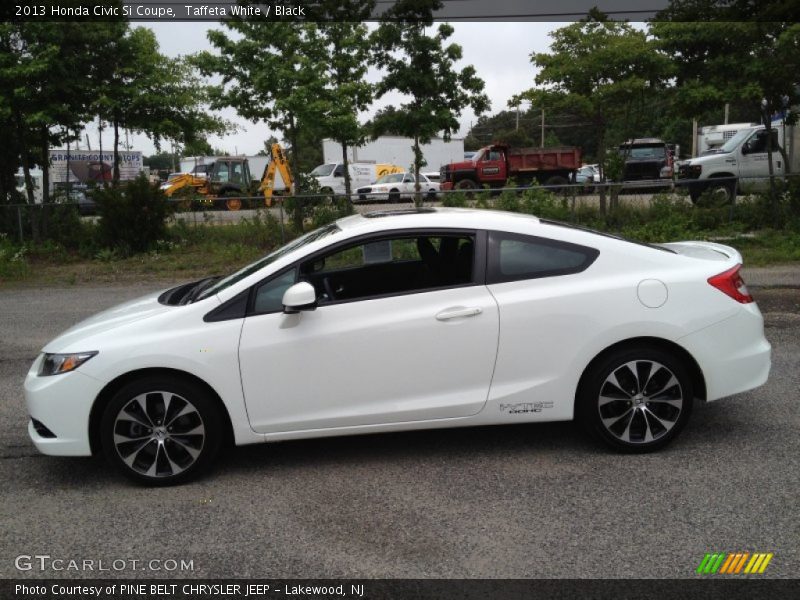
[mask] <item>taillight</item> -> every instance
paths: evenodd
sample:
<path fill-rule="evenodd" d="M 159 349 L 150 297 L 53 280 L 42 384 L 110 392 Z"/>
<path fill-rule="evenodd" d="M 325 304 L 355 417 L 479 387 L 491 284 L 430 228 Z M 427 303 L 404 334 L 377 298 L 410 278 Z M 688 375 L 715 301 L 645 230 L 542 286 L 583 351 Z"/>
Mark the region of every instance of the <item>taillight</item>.
<path fill-rule="evenodd" d="M 736 266 L 724 272 L 714 276 L 708 279 L 708 283 L 721 291 L 738 302 L 745 304 L 754 302 L 740 273 L 741 265 L 737 264 Z"/>

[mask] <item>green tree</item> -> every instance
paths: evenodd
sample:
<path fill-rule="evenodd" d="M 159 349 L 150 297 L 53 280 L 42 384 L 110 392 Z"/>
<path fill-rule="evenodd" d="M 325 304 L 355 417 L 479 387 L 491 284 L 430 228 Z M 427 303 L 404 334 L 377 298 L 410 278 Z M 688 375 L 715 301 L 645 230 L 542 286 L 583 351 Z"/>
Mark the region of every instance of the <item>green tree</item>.
<path fill-rule="evenodd" d="M 756 4 L 741 1 L 697 0 L 674 1 L 650 27 L 661 51 L 674 59 L 676 97 L 682 100 L 675 107 L 681 114 L 696 118 L 702 110 L 718 109 L 727 102 L 749 107 L 751 114 L 757 114 L 768 130 L 772 130 L 772 115 L 789 106 L 795 106 L 800 100 L 800 25 L 793 21 L 787 3 L 769 0 Z M 772 151 L 772 135 L 768 135 L 768 171 L 773 175 Z M 773 180 L 771 176 L 770 193 L 773 206 L 777 206 Z M 790 123 L 797 116 L 789 114 Z"/>
<path fill-rule="evenodd" d="M 483 90 L 485 85 L 471 65 L 458 70 L 455 63 L 462 59 L 462 49 L 456 44 L 444 45 L 454 30 L 450 25 L 440 24 L 433 36 L 426 33 L 433 23 L 432 12 L 444 6 L 440 0 L 400 0 L 389 10 L 374 35 L 378 65 L 386 73 L 376 88 L 376 99 L 396 90 L 410 99 L 398 107 L 390 106 L 381 110 L 375 116 L 372 123 L 373 134 L 393 133 L 413 138 L 415 186 L 415 203 L 421 203 L 419 172 L 424 163 L 420 146 L 440 134 L 447 140 L 459 128 L 458 116 L 469 106 L 477 115 L 489 109 L 489 101 Z"/>
<path fill-rule="evenodd" d="M 26 185 L 28 203 L 34 203 L 33 182 L 29 170 L 38 164 L 43 170 L 42 190 L 44 203 L 49 202 L 49 150 L 54 145 L 59 145 L 74 136 L 88 116 L 89 109 L 95 90 L 93 83 L 97 70 L 97 63 L 104 46 L 121 26 L 118 22 L 94 23 L 32 21 L 0 23 L 0 109 L 4 132 L 9 136 L 3 140 L 14 152 L 16 160 L 3 161 L 0 171 L 5 173 L 0 179 L 4 187 L 8 185 L 11 173 L 21 164 Z M 38 240 L 40 232 L 37 212 L 31 212 L 33 239 Z"/>
<path fill-rule="evenodd" d="M 663 87 L 670 73 L 670 61 L 656 50 L 653 41 L 643 32 L 626 23 L 608 21 L 603 14 L 593 9 L 588 19 L 558 29 L 550 34 L 552 40 L 549 52 L 531 54 L 531 62 L 540 70 L 534 79 L 538 87 L 520 95 L 531 100 L 534 106 L 545 106 L 573 114 L 592 125 L 597 135 L 597 153 L 601 171 L 605 170 L 609 124 L 615 118 L 625 123 L 625 137 L 631 137 L 637 130 L 637 116 L 647 114 L 651 101 Z M 606 211 L 605 188 L 601 192 L 601 211 Z"/>
<path fill-rule="evenodd" d="M 146 134 L 159 146 L 162 139 L 191 144 L 197 141 L 206 133 L 220 133 L 226 131 L 226 124 L 206 111 L 204 105 L 207 96 L 205 87 L 193 73 L 191 66 L 185 60 L 168 58 L 160 53 L 158 43 L 152 30 L 140 27 L 127 30 L 125 34 L 112 42 L 103 54 L 100 66 L 101 79 L 97 83 L 98 93 L 95 100 L 95 108 L 101 118 L 110 122 L 114 132 L 113 151 L 113 179 L 116 184 L 119 180 L 119 131 L 123 128 Z"/>
<path fill-rule="evenodd" d="M 317 5 L 317 12 L 322 18 L 318 24 L 317 41 L 320 49 L 324 51 L 325 79 L 322 133 L 340 144 L 342 148 L 342 161 L 344 165 L 344 179 L 347 202 L 351 203 L 351 180 L 349 170 L 348 148 L 362 144 L 368 131 L 359 121 L 359 114 L 367 109 L 372 100 L 372 85 L 365 80 L 370 59 L 371 46 L 367 28 L 361 21 L 369 17 L 375 5 L 374 0 L 324 0 Z"/>
<path fill-rule="evenodd" d="M 212 106 L 218 108 L 228 106 L 235 108 L 240 115 L 254 122 L 263 121 L 273 130 L 280 132 L 289 143 L 288 159 L 293 173 L 299 175 L 301 144 L 309 130 L 318 130 L 324 114 L 324 52 L 316 43 L 316 25 L 312 23 L 269 21 L 259 21 L 232 17 L 224 22 L 231 33 L 215 29 L 208 33 L 208 38 L 218 53 L 202 52 L 193 59 L 205 75 L 219 75 L 223 81 L 211 90 Z M 303 206 L 297 201 L 292 212 L 295 229 L 303 230 Z"/>

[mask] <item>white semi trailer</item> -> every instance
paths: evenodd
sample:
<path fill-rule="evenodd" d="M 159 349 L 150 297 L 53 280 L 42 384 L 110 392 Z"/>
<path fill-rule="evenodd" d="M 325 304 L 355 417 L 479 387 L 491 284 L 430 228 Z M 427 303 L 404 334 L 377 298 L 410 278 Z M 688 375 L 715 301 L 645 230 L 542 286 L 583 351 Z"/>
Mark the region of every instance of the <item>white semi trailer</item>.
<path fill-rule="evenodd" d="M 354 163 L 387 163 L 399 166 L 410 171 L 414 162 L 413 139 L 399 136 L 382 136 L 359 147 L 348 147 L 348 160 Z M 426 164 L 421 171 L 439 172 L 441 166 L 455 162 L 464 161 L 464 138 L 451 138 L 448 142 L 441 138 L 433 138 L 430 143 L 422 145 L 421 148 Z M 341 145 L 336 141 L 327 138 L 323 142 L 323 163 L 340 163 L 343 159 Z"/>

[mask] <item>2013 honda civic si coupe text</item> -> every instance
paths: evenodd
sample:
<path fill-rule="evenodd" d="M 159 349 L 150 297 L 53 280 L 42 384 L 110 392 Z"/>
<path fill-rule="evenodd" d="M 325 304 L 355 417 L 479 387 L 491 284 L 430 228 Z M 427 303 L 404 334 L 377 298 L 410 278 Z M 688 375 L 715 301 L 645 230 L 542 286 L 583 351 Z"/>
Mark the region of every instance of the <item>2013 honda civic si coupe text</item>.
<path fill-rule="evenodd" d="M 652 451 L 672 441 L 686 424 L 695 400 L 711 401 L 762 385 L 768 377 L 771 348 L 763 334 L 763 320 L 739 273 L 742 258 L 734 248 L 704 241 L 644 245 L 534 217 L 482 210 L 414 209 L 357 214 L 313 231 L 227 277 L 201 280 L 128 302 L 83 321 L 46 345 L 31 367 L 24 386 L 30 416 L 29 435 L 44 454 L 79 456 L 103 453 L 128 477 L 152 484 L 178 483 L 203 472 L 226 440 L 236 444 L 404 430 L 578 419 L 596 436 L 622 451 Z"/>

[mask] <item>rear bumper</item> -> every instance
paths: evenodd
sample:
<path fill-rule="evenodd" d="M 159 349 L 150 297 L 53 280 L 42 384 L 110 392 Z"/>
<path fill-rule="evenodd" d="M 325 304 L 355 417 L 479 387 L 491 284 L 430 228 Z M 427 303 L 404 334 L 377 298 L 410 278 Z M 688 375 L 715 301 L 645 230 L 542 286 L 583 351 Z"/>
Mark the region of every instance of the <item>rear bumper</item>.
<path fill-rule="evenodd" d="M 682 338 L 676 341 L 695 357 L 703 372 L 706 384 L 707 400 L 711 401 L 759 387 L 767 381 L 771 365 L 771 346 L 764 336 L 763 325 L 763 318 L 756 304 L 751 303 L 745 305 L 733 316 Z"/>

